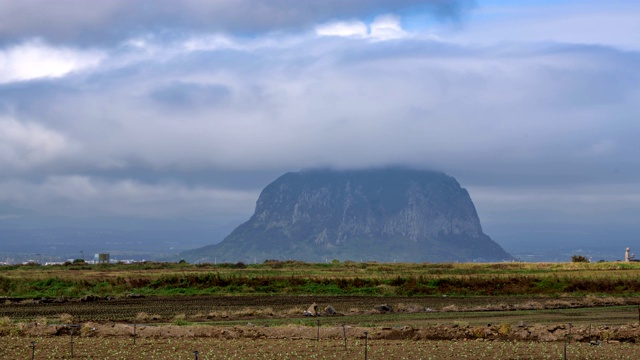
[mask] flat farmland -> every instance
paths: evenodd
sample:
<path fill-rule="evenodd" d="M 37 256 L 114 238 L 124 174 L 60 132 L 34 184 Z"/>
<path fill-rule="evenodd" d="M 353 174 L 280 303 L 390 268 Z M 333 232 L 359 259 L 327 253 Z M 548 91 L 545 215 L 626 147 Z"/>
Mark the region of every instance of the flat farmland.
<path fill-rule="evenodd" d="M 638 319 L 636 306 L 640 304 L 640 263 L 506 263 L 484 264 L 391 264 L 350 262 L 321 264 L 311 264 L 292 261 L 269 261 L 262 264 L 197 264 L 153 263 L 102 266 L 79 263 L 53 267 L 33 266 L 0 267 L 0 293 L 6 297 L 0 304 L 0 317 L 8 317 L 16 321 L 28 321 L 67 314 L 76 322 L 95 321 L 169 323 L 179 320 L 186 322 L 205 323 L 241 322 L 247 319 L 284 324 L 304 318 L 301 313 L 315 302 L 321 312 L 329 305 L 340 315 L 325 320 L 346 317 L 364 323 L 402 318 L 423 322 L 454 321 L 462 315 L 468 321 L 482 323 L 489 318 L 502 319 L 517 318 L 531 322 L 548 323 L 557 319 L 562 321 L 622 323 Z M 390 305 L 384 312 L 375 308 L 382 305 Z"/>
<path fill-rule="evenodd" d="M 71 335 L 74 331 L 74 358 L 127 359 L 193 359 L 197 350 L 200 359 L 232 359 L 255 358 L 273 359 L 324 358 L 329 359 L 364 358 L 365 341 L 369 359 L 397 358 L 418 359 L 476 358 L 481 359 L 537 359 L 562 358 L 566 342 L 569 358 L 586 359 L 629 358 L 639 350 L 636 344 L 640 339 L 640 265 L 631 263 L 563 264 L 397 264 L 355 263 L 309 264 L 294 262 L 269 262 L 262 264 L 150 264 L 103 266 L 81 264 L 53 267 L 0 267 L 0 291 L 4 297 L 0 302 L 0 358 L 28 358 L 33 352 L 36 358 L 70 358 Z M 315 303 L 318 307 L 320 317 L 304 316 L 302 312 Z"/>

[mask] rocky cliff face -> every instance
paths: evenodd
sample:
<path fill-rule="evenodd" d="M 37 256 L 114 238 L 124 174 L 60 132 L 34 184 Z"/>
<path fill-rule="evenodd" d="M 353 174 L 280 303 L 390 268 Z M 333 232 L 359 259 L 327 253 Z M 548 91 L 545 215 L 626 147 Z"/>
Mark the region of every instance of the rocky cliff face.
<path fill-rule="evenodd" d="M 265 188 L 258 199 L 255 212 L 251 219 L 234 230 L 222 243 L 201 249 L 194 253 L 200 255 L 199 261 L 262 261 L 266 259 L 292 259 L 308 261 L 342 260 L 369 261 L 495 261 L 511 259 L 510 255 L 483 233 L 477 213 L 468 193 L 454 178 L 438 172 L 395 168 L 389 169 L 350 171 L 308 171 L 285 174 Z"/>

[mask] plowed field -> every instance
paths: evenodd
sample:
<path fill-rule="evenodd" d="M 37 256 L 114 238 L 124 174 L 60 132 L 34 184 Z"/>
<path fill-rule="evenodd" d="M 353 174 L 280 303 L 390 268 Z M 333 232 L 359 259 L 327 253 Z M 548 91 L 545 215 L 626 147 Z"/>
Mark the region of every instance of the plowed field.
<path fill-rule="evenodd" d="M 558 323 L 567 322 L 591 324 L 622 324 L 638 320 L 638 311 L 636 307 L 640 302 L 638 298 L 618 299 L 610 305 L 603 301 L 596 306 L 589 306 L 590 302 L 583 297 L 555 299 L 508 297 L 381 297 L 359 296 L 209 296 L 187 297 L 168 297 L 125 298 L 82 302 L 78 300 L 59 302 L 22 301 L 18 302 L 6 301 L 0 305 L 0 317 L 8 317 L 15 321 L 33 321 L 42 317 L 54 319 L 63 314 L 70 314 L 75 322 L 98 321 L 131 322 L 160 323 L 172 322 L 179 315 L 182 320 L 198 323 L 241 324 L 247 320 L 267 324 L 284 324 L 311 320 L 301 313 L 312 303 L 317 303 L 320 310 L 330 305 L 342 316 L 322 317 L 322 321 L 327 323 L 350 322 L 360 324 L 388 325 L 410 321 L 414 323 L 437 323 L 462 321 L 474 324 L 493 323 L 507 321 L 523 321 L 531 323 Z M 381 313 L 373 308 L 381 304 L 389 304 L 395 311 L 387 313 Z M 140 318 L 141 312 L 149 315 Z"/>
<path fill-rule="evenodd" d="M 593 344 L 582 342 L 497 341 L 471 340 L 420 340 L 365 338 L 361 335 L 354 337 L 350 335 L 346 344 L 342 338 L 307 338 L 294 335 L 297 329 L 291 329 L 290 338 L 268 338 L 196 337 L 187 335 L 180 337 L 170 337 L 138 338 L 135 345 L 130 337 L 77 337 L 73 339 L 73 356 L 71 356 L 71 338 L 67 336 L 39 337 L 29 336 L 10 336 L 0 337 L 0 359 L 29 359 L 32 354 L 35 359 L 239 359 L 372 359 L 551 359 L 636 359 L 640 346 L 636 343 L 612 341 Z"/>

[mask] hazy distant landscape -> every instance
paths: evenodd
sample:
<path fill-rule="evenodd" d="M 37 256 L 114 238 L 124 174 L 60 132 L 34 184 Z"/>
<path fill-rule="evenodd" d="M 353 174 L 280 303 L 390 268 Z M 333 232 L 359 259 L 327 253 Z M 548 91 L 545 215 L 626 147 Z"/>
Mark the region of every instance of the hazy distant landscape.
<path fill-rule="evenodd" d="M 96 253 L 110 253 L 113 259 L 156 260 L 174 260 L 179 252 L 203 246 L 220 241 L 232 231 L 242 220 L 218 225 L 203 221 L 148 221 L 141 223 L 132 223 L 125 220 L 112 220 L 102 224 L 88 224 L 60 226 L 4 222 L 0 229 L 0 237 L 9 240 L 0 247 L 0 261 L 6 261 L 7 258 L 22 262 L 30 259 L 40 261 L 75 259 L 82 256 L 91 261 Z"/>
<path fill-rule="evenodd" d="M 128 225 L 95 228 L 91 227 L 78 227 L 61 228 L 45 226 L 30 226 L 5 224 L 0 229 L 0 236 L 4 239 L 15 239 L 15 242 L 6 242 L 1 246 L 0 261 L 4 261 L 8 258 L 23 261 L 30 259 L 38 260 L 79 258 L 82 250 L 86 259 L 92 259 L 94 254 L 101 252 L 108 252 L 119 259 L 176 260 L 175 256 L 180 252 L 220 242 L 238 225 L 248 219 L 249 215 L 245 218 L 238 218 L 235 222 L 214 226 L 201 222 L 188 222 L 181 224 L 177 221 L 171 226 L 159 223 L 152 227 L 137 229 L 128 229 Z M 594 261 L 605 260 L 610 261 L 623 259 L 625 247 L 637 244 L 635 228 L 616 229 L 609 231 L 597 226 L 583 227 L 581 232 L 570 226 L 559 226 L 552 230 L 542 231 L 535 224 L 530 226 L 519 226 L 515 228 L 509 226 L 485 227 L 485 231 L 508 252 L 522 261 L 530 262 L 541 261 L 569 261 L 572 255 L 585 255 Z M 640 253 L 639 245 L 631 250 Z"/>

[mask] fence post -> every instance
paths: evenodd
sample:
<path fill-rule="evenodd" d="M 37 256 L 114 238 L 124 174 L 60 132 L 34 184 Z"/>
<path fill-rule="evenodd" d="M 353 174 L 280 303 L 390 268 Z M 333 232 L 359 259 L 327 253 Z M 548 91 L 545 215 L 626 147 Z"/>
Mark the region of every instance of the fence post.
<path fill-rule="evenodd" d="M 365 336 L 365 360 L 368 360 L 368 331 L 366 331 L 364 332 Z"/>
<path fill-rule="evenodd" d="M 196 350 L 193 351 L 193 352 L 195 356 L 195 360 L 198 360 L 198 356 L 199 352 Z"/>
<path fill-rule="evenodd" d="M 73 339 L 74 328 L 71 328 L 70 337 L 70 353 L 72 359 L 74 356 Z"/>
<path fill-rule="evenodd" d="M 345 324 L 343 322 L 342 326 L 344 342 L 344 346 L 346 352 L 347 350 L 347 340 Z"/>
<path fill-rule="evenodd" d="M 137 325 L 135 320 L 134 319 L 133 336 L 133 343 L 135 346 L 136 342 L 136 329 Z"/>
<path fill-rule="evenodd" d="M 71 324 L 67 326 L 71 328 L 70 335 L 70 357 L 73 358 L 74 356 L 74 343 L 73 338 L 74 330 L 76 329 L 80 329 L 80 325 L 78 324 Z"/>
<path fill-rule="evenodd" d="M 34 360 L 35 358 L 35 346 L 36 342 L 34 341 L 32 341 L 31 344 L 32 350 L 32 354 L 31 359 Z"/>

